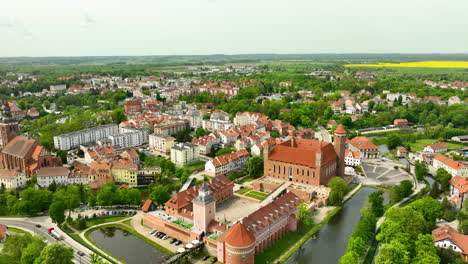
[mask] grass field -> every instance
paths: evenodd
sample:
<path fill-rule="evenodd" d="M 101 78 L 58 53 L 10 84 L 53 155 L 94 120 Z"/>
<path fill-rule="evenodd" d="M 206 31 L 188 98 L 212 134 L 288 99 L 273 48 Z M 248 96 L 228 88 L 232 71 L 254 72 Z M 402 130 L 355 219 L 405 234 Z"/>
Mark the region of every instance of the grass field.
<path fill-rule="evenodd" d="M 419 151 L 423 150 L 425 146 L 436 142 L 440 142 L 436 139 L 420 139 L 413 143 L 409 143 L 410 146 L 412 151 Z M 461 148 L 465 147 L 464 146 L 463 144 L 451 143 L 445 142 L 446 145 L 447 143 L 448 149 L 449 151 L 454 150 Z"/>
<path fill-rule="evenodd" d="M 419 62 L 415 62 L 393 63 L 389 63 L 367 64 L 349 64 L 343 65 L 346 67 L 393 67 L 400 68 L 398 67 L 413 68 L 468 68 L 468 62 L 464 61 L 421 61 Z"/>
<path fill-rule="evenodd" d="M 242 195 L 259 200 L 261 200 L 265 199 L 268 195 L 268 193 L 261 192 L 253 190 L 248 188 L 244 188 L 237 191 L 235 192 L 237 193 L 241 195 Z"/>

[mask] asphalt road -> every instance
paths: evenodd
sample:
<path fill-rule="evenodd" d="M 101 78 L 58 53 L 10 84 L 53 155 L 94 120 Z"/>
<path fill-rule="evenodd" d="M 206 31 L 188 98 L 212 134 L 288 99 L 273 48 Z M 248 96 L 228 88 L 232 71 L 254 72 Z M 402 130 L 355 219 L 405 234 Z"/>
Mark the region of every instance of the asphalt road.
<path fill-rule="evenodd" d="M 46 242 L 51 243 L 57 242 L 62 243 L 74 250 L 74 262 L 84 264 L 91 264 L 90 255 L 93 252 L 79 243 L 74 240 L 65 233 L 56 227 L 53 228 L 62 235 L 63 235 L 64 239 L 60 241 L 56 240 L 47 233 L 48 226 L 44 226 L 43 221 L 39 221 L 35 222 L 30 218 L 21 218 L 17 219 L 13 218 L 0 218 L 0 223 L 8 226 L 21 228 L 40 235 L 46 238 Z M 86 255 L 82 257 L 78 255 L 78 251 L 84 252 Z M 42 225 L 39 229 L 34 225 L 40 224 Z"/>

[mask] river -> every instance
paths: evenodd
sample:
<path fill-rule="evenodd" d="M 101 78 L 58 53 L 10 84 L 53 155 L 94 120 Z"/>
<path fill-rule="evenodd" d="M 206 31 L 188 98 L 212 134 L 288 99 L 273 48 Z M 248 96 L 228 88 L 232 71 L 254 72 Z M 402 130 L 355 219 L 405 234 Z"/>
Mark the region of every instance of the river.
<path fill-rule="evenodd" d="M 156 249 L 144 241 L 121 229 L 112 227 L 109 227 L 96 230 L 90 234 L 91 239 L 100 247 L 114 256 L 124 261 L 128 264 L 151 264 L 162 263 L 166 256 L 166 255 Z"/>
<path fill-rule="evenodd" d="M 348 240 L 355 228 L 361 217 L 360 212 L 366 201 L 369 194 L 377 191 L 377 189 L 368 187 L 363 187 L 353 198 L 346 203 L 343 207 L 334 217 L 317 232 L 317 239 L 310 239 L 295 253 L 287 260 L 287 264 L 299 263 L 334 264 L 338 263 L 339 259 L 346 253 L 347 244 Z M 385 192 L 386 202 L 388 201 L 388 196 Z"/>

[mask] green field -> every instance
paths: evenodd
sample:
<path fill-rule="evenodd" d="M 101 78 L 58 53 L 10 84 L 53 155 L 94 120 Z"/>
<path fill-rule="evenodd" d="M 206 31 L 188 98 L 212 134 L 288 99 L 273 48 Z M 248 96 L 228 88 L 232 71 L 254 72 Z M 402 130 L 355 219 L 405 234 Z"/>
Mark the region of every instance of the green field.
<path fill-rule="evenodd" d="M 428 145 L 436 142 L 440 142 L 439 140 L 435 139 L 420 139 L 413 143 L 409 143 L 410 146 L 412 151 L 420 151 L 424 149 L 424 147 Z M 464 147 L 464 145 L 455 143 L 444 142 L 446 145 L 447 143 L 448 149 L 449 151 L 459 149 Z"/>
<path fill-rule="evenodd" d="M 268 195 L 268 193 L 261 192 L 253 190 L 248 188 L 244 188 L 237 191 L 235 192 L 241 195 L 245 196 L 259 200 L 261 200 L 265 199 Z"/>

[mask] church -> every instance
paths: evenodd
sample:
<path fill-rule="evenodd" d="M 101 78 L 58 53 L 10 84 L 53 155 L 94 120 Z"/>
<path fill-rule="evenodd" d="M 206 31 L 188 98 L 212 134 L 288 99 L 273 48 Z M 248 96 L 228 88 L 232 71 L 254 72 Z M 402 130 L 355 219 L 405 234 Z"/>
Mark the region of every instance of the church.
<path fill-rule="evenodd" d="M 49 151 L 42 146 L 36 141 L 19 135 L 19 124 L 11 118 L 11 112 L 7 102 L 3 101 L 1 109 L 0 136 L 0 143 L 3 148 L 0 154 L 0 168 L 14 171 L 18 171 L 30 177 L 41 167 L 49 167 L 62 166 L 61 159 L 52 155 Z"/>

